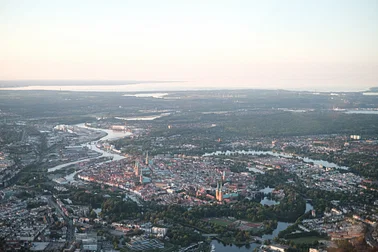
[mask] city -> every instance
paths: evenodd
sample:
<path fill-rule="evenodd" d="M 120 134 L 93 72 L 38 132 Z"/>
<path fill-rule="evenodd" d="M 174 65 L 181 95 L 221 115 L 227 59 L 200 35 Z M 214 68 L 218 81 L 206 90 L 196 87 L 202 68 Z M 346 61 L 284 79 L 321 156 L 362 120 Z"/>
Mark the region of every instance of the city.
<path fill-rule="evenodd" d="M 285 116 L 294 119 L 299 116 L 336 118 L 348 124 L 355 115 L 345 111 L 373 112 L 378 110 L 335 110 L 332 104 L 323 103 L 330 108 L 319 113 L 317 109 L 295 107 L 285 110 L 272 108 L 248 109 L 251 104 L 237 105 L 236 110 L 204 112 L 201 103 L 187 111 L 177 108 L 197 99 L 197 94 L 181 92 L 165 95 L 165 117 L 155 117 L 162 109 L 130 113 L 132 120 L 118 119 L 120 112 L 114 111 L 106 116 L 98 114 L 84 121 L 64 124 L 74 119 L 35 118 L 31 114 L 23 119 L 15 112 L 10 113 L 3 109 L 1 163 L 1 234 L 3 247 L 8 250 L 27 249 L 34 251 L 97 251 L 101 250 L 144 251 L 209 251 L 218 249 L 219 245 L 257 251 L 277 251 L 291 249 L 320 251 L 345 246 L 368 250 L 377 246 L 378 197 L 377 175 L 369 170 L 377 163 L 378 137 L 372 123 L 362 129 L 351 126 L 349 131 L 337 134 L 338 128 L 333 128 L 335 118 L 320 134 L 292 133 L 271 134 L 274 122 L 262 132 L 234 133 L 229 128 L 235 117 Z M 134 97 L 133 102 L 147 101 L 155 106 L 162 106 L 162 101 L 153 97 Z M 376 114 L 358 115 L 359 120 L 378 121 Z M 241 97 L 221 97 L 230 109 L 235 106 L 233 100 Z M 358 94 L 347 94 L 342 100 L 354 98 Z M 261 91 L 249 91 L 248 95 L 254 96 Z M 169 96 L 181 96 L 179 102 Z M 303 94 L 315 99 L 318 95 Z M 204 94 L 203 101 L 212 100 Z M 301 108 L 304 112 L 292 112 Z M 367 99 L 363 94 L 358 99 Z M 67 113 L 63 110 L 56 113 Z"/>
<path fill-rule="evenodd" d="M 69 252 L 378 252 L 378 0 L 237 0 L 133 0 L 78 0 L 50 1 L 0 0 L 0 252 L 26 251 Z"/>

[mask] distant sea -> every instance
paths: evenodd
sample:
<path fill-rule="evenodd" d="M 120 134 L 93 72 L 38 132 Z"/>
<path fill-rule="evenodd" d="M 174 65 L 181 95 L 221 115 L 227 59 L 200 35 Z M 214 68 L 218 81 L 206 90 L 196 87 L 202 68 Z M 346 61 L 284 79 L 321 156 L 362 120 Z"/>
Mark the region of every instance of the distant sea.
<path fill-rule="evenodd" d="M 151 92 L 174 91 L 212 90 L 225 90 L 248 89 L 254 89 L 275 90 L 279 89 L 295 91 L 324 92 L 362 92 L 368 90 L 370 87 L 363 87 L 359 86 L 351 87 L 330 86 L 294 87 L 279 85 L 250 85 L 234 83 L 228 84 L 220 84 L 216 83 L 209 84 L 192 81 L 134 81 L 130 80 L 122 81 L 92 81 L 80 80 L 76 81 L 72 80 L 45 80 L 41 81 L 35 80 L 25 81 L 27 80 L 13 81 L 8 81 L 0 80 L 0 90 L 44 90 L 67 91 L 84 91 L 107 92 Z"/>

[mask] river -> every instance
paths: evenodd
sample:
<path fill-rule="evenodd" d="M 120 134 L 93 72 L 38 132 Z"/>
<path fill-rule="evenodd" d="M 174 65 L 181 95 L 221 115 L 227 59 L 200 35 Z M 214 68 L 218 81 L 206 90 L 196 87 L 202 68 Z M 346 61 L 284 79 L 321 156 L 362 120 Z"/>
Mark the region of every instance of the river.
<path fill-rule="evenodd" d="M 347 114 L 368 114 L 372 115 L 373 114 L 378 115 L 378 110 L 349 110 L 344 112 Z"/>
<path fill-rule="evenodd" d="M 242 150 L 238 150 L 234 151 L 224 151 L 226 152 L 218 151 L 210 153 L 206 153 L 202 156 L 210 156 L 238 154 L 253 155 L 269 155 L 277 157 L 288 158 L 295 158 L 299 160 L 301 160 L 307 163 L 314 163 L 315 165 L 319 165 L 331 168 L 335 168 L 339 169 L 348 170 L 349 168 L 344 166 L 340 166 L 334 163 L 322 160 L 316 160 L 306 157 L 295 156 L 287 153 L 280 153 L 269 151 L 258 151 L 250 150 L 246 151 Z"/>
<path fill-rule="evenodd" d="M 139 117 L 114 117 L 114 118 L 119 120 L 134 121 L 149 121 L 157 119 L 165 116 L 169 116 L 171 114 L 169 113 L 162 113 L 158 115 L 143 116 Z"/>
<path fill-rule="evenodd" d="M 105 129 L 98 129 L 87 127 L 84 123 L 80 123 L 82 124 L 73 125 L 80 128 L 84 128 L 92 130 L 97 130 L 102 131 L 107 133 L 107 135 L 99 139 L 98 141 L 114 140 L 128 136 L 129 136 L 133 133 L 121 131 L 116 131 Z M 125 157 L 116 153 L 112 153 L 105 151 L 101 149 L 96 146 L 96 142 L 91 141 L 80 145 L 83 147 L 88 147 L 88 148 L 101 154 L 101 156 L 97 156 L 96 158 L 103 157 L 112 157 L 112 160 L 120 160 L 124 158 Z M 75 164 L 82 162 L 89 161 L 94 158 L 87 158 L 59 165 L 56 166 L 48 169 L 48 172 L 53 172 L 53 171 L 61 169 L 70 165 Z M 75 171 L 75 172 L 68 175 L 64 178 L 68 181 L 72 181 L 77 172 L 79 172 L 80 171 Z M 105 161 L 101 163 L 108 162 L 110 161 Z"/>

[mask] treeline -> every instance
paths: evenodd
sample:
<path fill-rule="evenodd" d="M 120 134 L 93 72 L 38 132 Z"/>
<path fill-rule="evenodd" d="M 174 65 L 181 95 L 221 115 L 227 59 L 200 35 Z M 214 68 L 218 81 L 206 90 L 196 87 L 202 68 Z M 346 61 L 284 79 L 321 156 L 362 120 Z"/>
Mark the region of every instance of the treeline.
<path fill-rule="evenodd" d="M 288 239 L 292 239 L 304 237 L 309 237 L 314 236 L 326 238 L 328 236 L 325 234 L 321 234 L 318 232 L 313 230 L 308 232 L 302 232 L 298 233 L 294 231 L 296 231 L 299 229 L 298 224 L 298 223 L 295 224 L 290 226 L 286 229 L 280 232 L 279 231 L 278 237 L 281 238 Z"/>
<path fill-rule="evenodd" d="M 134 152 L 138 149 L 149 150 L 151 154 L 166 153 L 183 153 L 189 155 L 198 155 L 219 150 L 228 150 L 230 147 L 223 144 L 240 140 L 252 140 L 260 137 L 269 138 L 288 136 L 296 136 L 326 134 L 354 134 L 357 132 L 362 135 L 376 135 L 378 131 L 378 117 L 374 115 L 366 115 L 346 114 L 338 112 L 316 112 L 296 113 L 274 110 L 255 110 L 253 111 L 238 112 L 226 114 L 200 114 L 197 112 L 193 112 L 181 114 L 176 114 L 151 122 L 152 127 L 148 137 L 142 137 L 138 139 L 127 142 L 118 141 L 115 145 L 119 148 L 125 147 L 128 152 Z M 190 149 L 177 147 L 186 144 L 191 144 L 197 147 Z M 377 170 L 365 167 L 366 171 L 365 174 Z M 172 129 L 167 129 L 167 125 L 172 125 Z M 160 138 L 159 142 L 153 142 L 158 138 Z M 211 124 L 215 124 L 215 127 L 210 127 Z"/>
<path fill-rule="evenodd" d="M 332 208 L 332 204 L 331 201 L 334 200 L 340 201 L 341 204 L 347 204 L 348 202 L 373 203 L 374 201 L 375 192 L 366 192 L 365 197 L 360 197 L 357 195 L 353 195 L 345 191 L 334 192 L 313 188 L 309 188 L 303 185 L 303 184 L 295 174 L 284 172 L 280 170 L 275 171 L 269 171 L 264 175 L 257 175 L 256 180 L 256 184 L 261 187 L 269 186 L 279 189 L 283 188 L 285 191 L 290 191 L 295 192 L 300 198 L 304 197 L 312 199 L 312 204 L 317 212 L 323 212 Z M 287 183 L 289 178 L 293 178 L 293 183 Z M 367 198 L 370 202 L 364 202 Z M 283 202 L 281 200 L 280 206 Z M 305 208 L 305 201 L 304 203 L 304 210 Z M 371 195 L 371 197 L 367 196 Z"/>
<path fill-rule="evenodd" d="M 294 221 L 304 213 L 306 208 L 306 202 L 300 194 L 299 194 L 291 188 L 286 186 L 285 191 L 285 197 L 281 200 L 279 205 L 275 205 L 274 207 L 276 210 L 277 219 L 281 221 L 285 221 L 290 222 Z"/>
<path fill-rule="evenodd" d="M 87 192 L 84 190 L 79 190 L 81 191 L 77 191 L 72 194 L 71 194 L 70 198 L 74 203 L 75 204 L 79 204 L 90 205 L 92 209 L 93 208 L 100 208 L 104 200 L 103 194 L 95 194 Z"/>
<path fill-rule="evenodd" d="M 222 207 L 225 205 L 200 207 L 195 207 L 189 210 L 178 205 L 165 206 L 157 205 L 153 203 L 147 203 L 148 206 L 145 213 L 141 218 L 146 221 L 150 221 L 155 224 L 158 224 L 161 220 L 174 226 L 178 224 L 190 229 L 195 229 L 201 232 L 211 234 L 215 233 L 224 243 L 247 243 L 252 241 L 252 236 L 272 232 L 277 225 L 277 221 L 273 220 L 263 220 L 264 229 L 249 231 L 238 230 L 237 227 L 231 226 L 224 226 L 202 220 L 206 217 L 213 217 L 217 216 L 222 217 L 223 214 L 231 215 L 232 208 Z M 197 240 L 192 240 L 193 242 Z"/>
<path fill-rule="evenodd" d="M 354 134 L 354 132 L 359 132 L 359 134 L 369 134 L 378 132 L 378 117 L 374 115 L 365 115 L 347 114 L 332 112 L 317 112 L 299 113 L 283 112 L 280 111 L 268 114 L 261 114 L 257 113 L 252 115 L 246 115 L 242 117 L 238 116 L 230 116 L 228 121 L 222 124 L 225 134 L 244 135 L 259 137 L 257 136 L 296 136 L 303 135 L 326 134 Z"/>
<path fill-rule="evenodd" d="M 255 182 L 257 186 L 261 188 L 264 187 L 268 187 L 268 186 L 273 188 L 279 185 L 285 184 L 289 181 L 287 180 L 292 178 L 294 183 L 300 183 L 300 181 L 296 174 L 285 172 L 281 170 L 269 170 L 264 174 L 256 174 L 256 177 Z"/>
<path fill-rule="evenodd" d="M 352 154 L 348 154 L 348 156 L 344 157 L 340 164 L 349 167 L 352 172 L 365 177 L 370 178 L 377 180 L 378 180 L 378 157 L 376 154 L 374 155 L 358 153 L 350 153 Z"/>
<path fill-rule="evenodd" d="M 310 135 L 323 134 L 354 134 L 358 132 L 363 135 L 370 134 L 376 134 L 378 131 L 378 119 L 376 115 L 358 114 L 351 114 L 329 111 L 317 111 L 301 113 L 296 113 L 278 110 L 249 110 L 242 112 L 238 112 L 222 114 L 201 114 L 195 111 L 182 114 L 177 114 L 161 118 L 157 121 L 153 122 L 154 128 L 152 129 L 151 136 L 168 136 L 180 134 L 185 138 L 187 136 L 203 136 L 207 139 L 216 139 L 220 138 L 228 139 L 238 137 L 269 137 Z M 167 125 L 172 125 L 171 129 L 167 131 Z M 208 127 L 213 123 L 217 125 L 216 127 Z M 179 141 L 184 139 L 176 139 Z"/>
<path fill-rule="evenodd" d="M 260 235 L 269 230 L 273 230 L 277 224 L 277 220 L 284 221 L 294 221 L 305 212 L 305 202 L 302 197 L 287 188 L 286 196 L 279 205 L 271 206 L 264 206 L 259 203 L 247 200 L 239 201 L 233 204 L 213 205 L 194 207 L 188 210 L 179 206 L 155 206 L 151 202 L 149 208 L 150 210 L 145 213 L 143 218 L 154 223 L 158 223 L 161 219 L 165 221 L 169 220 L 187 225 L 191 227 L 194 227 L 206 233 L 216 233 L 224 235 L 232 229 L 235 236 L 236 228 L 222 226 L 209 222 L 202 221 L 204 218 L 225 217 L 232 217 L 239 220 L 245 220 L 253 222 L 263 222 L 265 228 L 262 230 L 248 233 L 251 235 Z"/>
<path fill-rule="evenodd" d="M 181 225 L 173 225 L 172 227 L 168 229 L 167 236 L 170 240 L 170 243 L 184 247 L 188 246 L 193 243 L 196 243 L 203 240 L 204 239 L 200 233 L 196 232 L 194 232 L 193 228 L 189 228 Z"/>
<path fill-rule="evenodd" d="M 300 156 L 305 156 L 313 159 L 317 159 L 335 163 L 341 166 L 350 167 L 349 171 L 354 173 L 365 177 L 374 179 L 378 179 L 378 156 L 375 151 L 365 152 L 358 152 L 345 154 L 345 151 L 338 151 L 336 152 L 332 151 L 324 153 L 317 153 L 311 152 L 308 148 L 304 147 L 295 147 L 291 146 L 285 148 L 285 152 L 295 153 Z M 344 172 L 341 169 L 340 172 Z M 378 135 L 375 135 L 376 138 Z"/>
<path fill-rule="evenodd" d="M 101 208 L 102 209 L 100 214 L 104 217 L 106 217 L 110 222 L 121 220 L 132 218 L 137 218 L 141 210 L 139 206 L 138 206 L 136 202 L 130 200 L 126 201 L 121 200 L 123 199 L 114 198 L 110 198 L 108 199 L 102 203 Z"/>
<path fill-rule="evenodd" d="M 4 146 L 11 143 L 15 143 L 21 140 L 22 134 L 22 129 L 20 129 L 16 130 L 16 127 L 12 125 L 13 126 L 4 125 L 0 125 L 0 142 L 1 146 Z"/>

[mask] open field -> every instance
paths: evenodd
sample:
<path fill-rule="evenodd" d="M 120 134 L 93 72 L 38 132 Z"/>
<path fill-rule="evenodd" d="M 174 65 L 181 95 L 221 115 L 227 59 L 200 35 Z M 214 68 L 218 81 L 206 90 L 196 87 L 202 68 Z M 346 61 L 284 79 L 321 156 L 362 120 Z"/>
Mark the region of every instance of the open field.
<path fill-rule="evenodd" d="M 228 226 L 232 224 L 234 222 L 225 218 L 207 218 L 209 219 L 205 219 L 205 220 L 218 225 L 223 226 Z"/>
<path fill-rule="evenodd" d="M 236 228 L 238 229 L 248 231 L 246 230 L 251 230 L 255 232 L 260 230 L 264 228 L 262 223 L 256 223 L 245 221 L 235 221 L 234 223 Z"/>
<path fill-rule="evenodd" d="M 207 218 L 203 220 L 222 226 L 231 226 L 241 230 L 255 230 L 255 231 L 260 229 L 263 227 L 262 223 L 255 223 L 246 221 L 236 220 L 230 220 L 226 218 Z"/>

